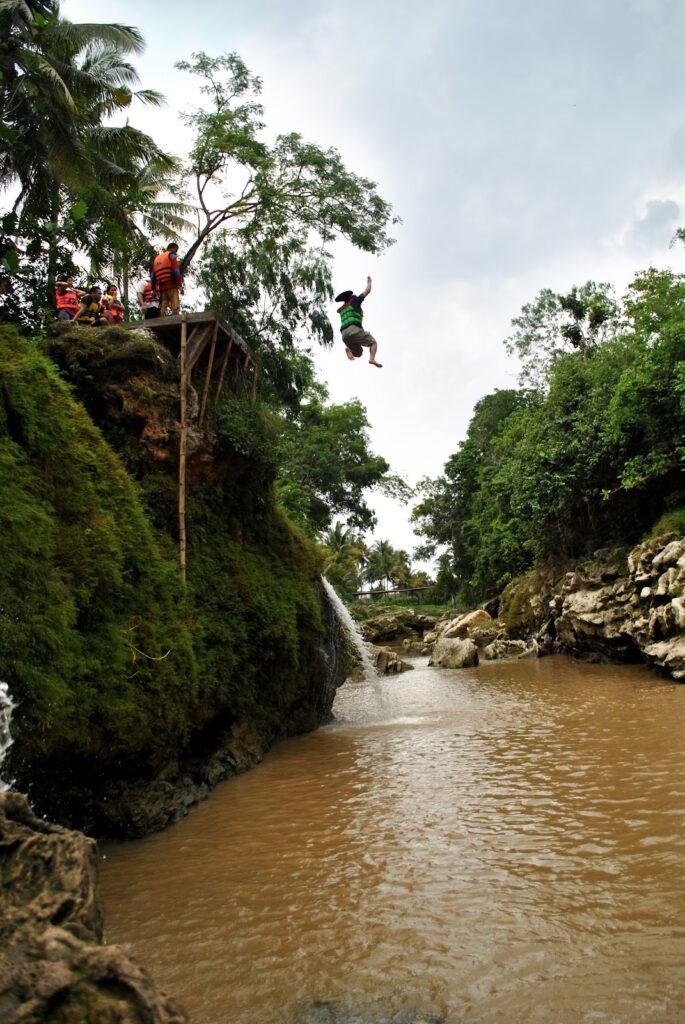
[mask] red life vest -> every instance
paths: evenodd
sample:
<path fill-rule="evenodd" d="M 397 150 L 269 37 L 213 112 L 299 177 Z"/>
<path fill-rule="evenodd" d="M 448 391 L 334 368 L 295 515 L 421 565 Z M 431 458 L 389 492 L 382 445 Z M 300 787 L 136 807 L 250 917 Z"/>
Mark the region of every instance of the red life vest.
<path fill-rule="evenodd" d="M 173 272 L 174 269 L 179 269 L 176 256 L 172 257 L 168 250 L 156 256 L 153 262 L 152 271 L 155 281 L 155 286 L 158 291 L 177 287 L 180 283 L 180 279 Z"/>
<path fill-rule="evenodd" d="M 159 305 L 159 298 L 156 290 L 152 286 L 151 282 L 147 280 L 143 294 L 143 303 L 150 305 Z"/>
<path fill-rule="evenodd" d="M 55 297 L 56 307 L 58 311 L 65 309 L 74 314 L 79 306 L 79 300 L 76 293 L 73 289 L 67 288 L 62 293 L 56 288 Z"/>

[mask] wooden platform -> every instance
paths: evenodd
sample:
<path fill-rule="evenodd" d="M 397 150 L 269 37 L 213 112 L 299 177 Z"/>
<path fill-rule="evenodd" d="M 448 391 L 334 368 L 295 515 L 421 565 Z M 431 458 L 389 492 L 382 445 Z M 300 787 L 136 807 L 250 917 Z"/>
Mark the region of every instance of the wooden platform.
<path fill-rule="evenodd" d="M 124 322 L 121 326 L 130 330 L 146 330 L 152 332 L 180 362 L 182 324 L 185 317 L 187 335 L 185 365 L 189 384 L 193 369 L 202 362 L 205 374 L 202 402 L 198 421 L 203 421 L 209 395 L 210 383 L 215 364 L 218 369 L 218 378 L 215 400 L 219 397 L 225 381 L 232 391 L 242 390 L 255 401 L 258 372 L 257 364 L 245 340 L 227 323 L 219 319 L 213 310 L 205 310 L 200 312 L 160 317 L 148 320 Z"/>

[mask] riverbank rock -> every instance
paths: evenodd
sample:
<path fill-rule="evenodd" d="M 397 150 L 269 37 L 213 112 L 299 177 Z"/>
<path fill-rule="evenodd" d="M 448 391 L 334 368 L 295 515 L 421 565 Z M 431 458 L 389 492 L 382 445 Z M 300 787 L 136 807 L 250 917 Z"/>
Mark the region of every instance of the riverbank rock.
<path fill-rule="evenodd" d="M 102 914 L 97 889 L 97 854 L 95 842 L 82 834 L 46 822 L 33 814 L 24 796 L 16 793 L 0 793 L 0 881 L 3 898 L 0 908 L 0 1017 L 5 1024 L 37 1024 L 48 1021 L 58 1024 L 96 1024 L 187 1024 L 186 1013 L 157 989 L 149 975 L 120 946 L 102 945 Z"/>
<path fill-rule="evenodd" d="M 412 670 L 414 666 L 402 659 L 397 652 L 389 648 L 378 646 L 371 644 L 367 644 L 367 648 L 373 665 L 379 675 L 392 675 L 401 673 Z"/>
<path fill-rule="evenodd" d="M 480 656 L 486 660 L 503 660 L 537 658 L 539 653 L 539 645 L 534 639 L 529 642 L 518 640 L 496 639 L 480 651 Z"/>
<path fill-rule="evenodd" d="M 441 638 L 435 645 L 430 656 L 429 665 L 445 668 L 465 668 L 477 665 L 479 661 L 478 649 L 472 639 Z"/>
<path fill-rule="evenodd" d="M 685 539 L 668 535 L 641 543 L 630 551 L 615 549 L 597 552 L 592 559 L 564 577 L 549 600 L 550 620 L 543 633 L 554 637 L 554 648 L 574 655 L 621 661 L 645 661 L 677 680 L 685 679 Z"/>

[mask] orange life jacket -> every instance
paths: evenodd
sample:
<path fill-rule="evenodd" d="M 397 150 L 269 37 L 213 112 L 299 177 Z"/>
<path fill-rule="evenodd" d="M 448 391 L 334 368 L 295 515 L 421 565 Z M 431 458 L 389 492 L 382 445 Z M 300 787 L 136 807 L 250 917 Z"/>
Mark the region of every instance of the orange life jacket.
<path fill-rule="evenodd" d="M 143 302 L 150 305 L 158 305 L 159 299 L 157 292 L 152 286 L 151 282 L 147 280 L 143 294 Z"/>
<path fill-rule="evenodd" d="M 175 287 L 180 284 L 180 278 L 173 273 L 173 269 L 178 269 L 178 262 L 175 253 L 173 259 L 168 249 L 155 257 L 152 267 L 152 271 L 155 281 L 155 286 L 158 291 Z"/>
<path fill-rule="evenodd" d="M 65 309 L 73 313 L 75 313 L 79 306 L 79 300 L 76 293 L 73 289 L 67 288 L 62 293 L 56 288 L 55 297 L 56 307 L 58 311 Z"/>
<path fill-rule="evenodd" d="M 116 299 L 108 299 L 105 304 L 107 309 L 109 310 L 112 316 L 112 323 L 122 323 L 124 320 L 124 307 L 120 300 Z"/>

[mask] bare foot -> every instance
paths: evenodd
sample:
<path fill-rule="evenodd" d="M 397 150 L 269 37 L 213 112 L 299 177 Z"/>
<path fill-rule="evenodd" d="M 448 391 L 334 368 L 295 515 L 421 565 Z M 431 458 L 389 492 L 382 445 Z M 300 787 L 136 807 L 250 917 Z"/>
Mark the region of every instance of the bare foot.
<path fill-rule="evenodd" d="M 381 364 L 373 359 L 369 360 L 370 365 L 373 365 L 379 368 L 382 368 L 382 364 Z"/>
<path fill-rule="evenodd" d="M 352 352 L 348 349 L 346 349 L 346 353 L 347 357 L 350 361 L 354 361 L 355 357 Z"/>

